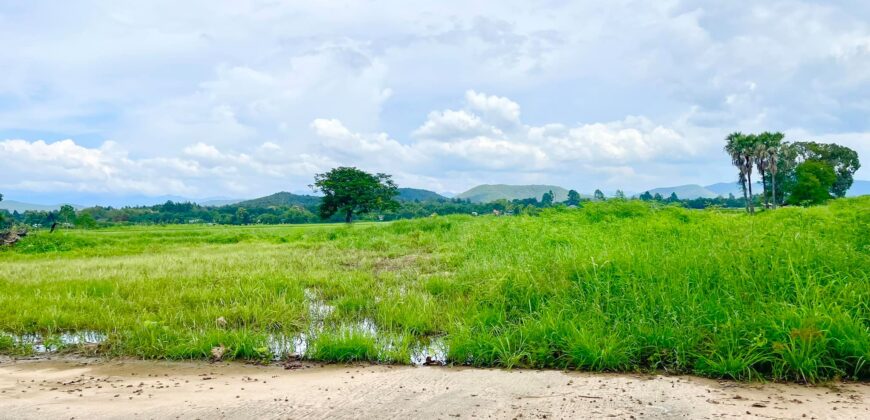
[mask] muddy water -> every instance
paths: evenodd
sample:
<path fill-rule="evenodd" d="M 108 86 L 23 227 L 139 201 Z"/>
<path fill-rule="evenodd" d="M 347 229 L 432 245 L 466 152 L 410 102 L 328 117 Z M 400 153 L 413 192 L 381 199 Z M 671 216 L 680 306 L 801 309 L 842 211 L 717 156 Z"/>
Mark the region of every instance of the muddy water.
<path fill-rule="evenodd" d="M 83 331 L 79 332 L 65 332 L 60 334 L 47 337 L 40 334 L 28 334 L 19 336 L 8 334 L 5 335 L 12 337 L 13 343 L 19 346 L 29 346 L 37 354 L 43 354 L 55 352 L 65 347 L 97 345 L 104 342 L 108 337 L 104 334 L 93 331 Z"/>
<path fill-rule="evenodd" d="M 274 361 L 284 360 L 288 358 L 304 358 L 307 354 L 311 341 L 328 328 L 371 336 L 384 349 L 390 349 L 395 343 L 381 335 L 375 322 L 369 318 L 364 318 L 356 322 L 340 324 L 336 326 L 327 326 L 327 318 L 334 312 L 335 308 L 321 300 L 313 290 L 307 288 L 304 293 L 309 315 L 309 324 L 303 332 L 290 336 L 279 334 L 269 335 L 267 344 Z M 65 348 L 97 345 L 106 341 L 107 335 L 93 331 L 82 331 L 80 332 L 66 332 L 48 337 L 38 334 L 17 335 L 7 334 L 0 334 L 11 337 L 16 345 L 30 347 L 35 354 L 50 354 Z M 447 348 L 442 338 L 423 338 L 418 340 L 411 347 L 411 354 L 407 363 L 414 365 L 443 365 L 447 363 Z"/>
<path fill-rule="evenodd" d="M 870 384 L 836 383 L 814 387 L 786 384 L 746 384 L 686 377 L 576 373 L 572 372 L 431 367 L 409 367 L 358 365 L 333 365 L 324 367 L 305 365 L 292 371 L 276 366 L 256 366 L 237 363 L 171 362 L 76 359 L 14 361 L 0 358 L 0 419 L 57 418 L 358 418 L 611 418 L 821 418 L 870 419 Z"/>
<path fill-rule="evenodd" d="M 309 325 L 305 331 L 293 336 L 273 335 L 269 336 L 269 347 L 274 360 L 283 360 L 287 358 L 304 357 L 309 349 L 311 341 L 328 328 L 326 320 L 334 312 L 335 308 L 321 300 L 313 290 L 307 288 L 304 292 L 309 314 Z M 416 341 L 411 347 L 411 354 L 407 363 L 414 365 L 443 365 L 447 363 L 447 347 L 442 337 L 425 337 Z M 391 349 L 394 343 L 387 338 L 382 337 L 375 322 L 369 318 L 364 318 L 353 323 L 345 323 L 330 327 L 338 331 L 351 332 L 368 336 L 374 338 L 383 349 Z"/>

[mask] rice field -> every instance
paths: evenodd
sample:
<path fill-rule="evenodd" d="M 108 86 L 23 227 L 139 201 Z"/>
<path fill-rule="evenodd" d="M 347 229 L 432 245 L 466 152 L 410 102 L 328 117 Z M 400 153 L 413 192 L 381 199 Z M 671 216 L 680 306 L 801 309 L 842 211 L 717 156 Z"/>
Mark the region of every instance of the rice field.
<path fill-rule="evenodd" d="M 292 355 L 326 362 L 434 363 L 611 371 L 658 371 L 737 379 L 765 379 L 812 382 L 838 377 L 870 380 L 870 197 L 836 200 L 823 207 L 778 209 L 753 215 L 721 210 L 696 211 L 635 201 L 592 202 L 579 209 L 550 209 L 538 216 L 441 216 L 388 223 L 341 225 L 230 226 L 146 226 L 33 233 L 13 248 L 0 249 L 0 353 L 15 355 L 69 351 L 152 359 L 209 359 L 218 348 L 222 359 L 269 361 Z"/>

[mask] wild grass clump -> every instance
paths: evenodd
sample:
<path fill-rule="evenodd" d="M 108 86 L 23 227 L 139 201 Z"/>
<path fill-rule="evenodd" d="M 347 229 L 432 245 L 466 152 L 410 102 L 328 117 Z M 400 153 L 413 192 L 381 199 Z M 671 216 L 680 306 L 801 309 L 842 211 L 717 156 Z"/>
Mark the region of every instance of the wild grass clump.
<path fill-rule="evenodd" d="M 824 207 L 779 209 L 752 215 L 718 210 L 696 211 L 635 201 L 593 202 L 579 209 L 552 209 L 535 216 L 493 217 L 450 216 L 376 224 L 297 226 L 207 226 L 133 227 L 31 234 L 15 247 L 0 252 L 0 352 L 12 354 L 23 350 L 16 337 L 28 334 L 55 335 L 67 332 L 94 331 L 107 336 L 100 352 L 149 358 L 209 358 L 213 347 L 224 346 L 226 358 L 263 359 L 273 337 L 308 337 L 305 357 L 326 361 L 370 361 L 408 363 L 415 348 L 429 337 L 441 337 L 451 362 L 481 366 L 532 367 L 606 371 L 656 370 L 742 380 L 767 379 L 812 382 L 839 377 L 870 380 L 870 197 L 836 200 Z"/>
<path fill-rule="evenodd" d="M 380 352 L 374 335 L 353 329 L 343 329 L 337 332 L 325 332 L 316 336 L 310 344 L 310 348 L 306 355 L 309 359 L 321 361 L 349 362 L 368 361 L 378 361 Z"/>

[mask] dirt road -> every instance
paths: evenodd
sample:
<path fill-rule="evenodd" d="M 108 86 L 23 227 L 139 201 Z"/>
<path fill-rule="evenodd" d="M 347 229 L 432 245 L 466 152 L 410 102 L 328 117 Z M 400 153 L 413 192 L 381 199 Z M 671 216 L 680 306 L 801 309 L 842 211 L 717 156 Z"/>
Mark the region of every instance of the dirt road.
<path fill-rule="evenodd" d="M 870 418 L 870 384 L 840 384 L 817 387 L 776 384 L 748 384 L 683 377 L 577 373 L 571 372 L 430 367 L 360 366 L 306 366 L 288 371 L 280 366 L 256 366 L 233 363 L 122 361 L 75 359 L 14 361 L 0 359 L 0 418 L 78 418 L 404 418 L 628 418 Z"/>

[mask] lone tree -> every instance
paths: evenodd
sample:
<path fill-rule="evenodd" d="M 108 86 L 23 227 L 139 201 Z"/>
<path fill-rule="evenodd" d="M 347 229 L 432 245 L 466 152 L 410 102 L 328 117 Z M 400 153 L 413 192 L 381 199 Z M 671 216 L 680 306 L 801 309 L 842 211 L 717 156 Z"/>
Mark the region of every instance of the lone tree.
<path fill-rule="evenodd" d="M 386 210 L 398 208 L 399 204 L 392 198 L 398 193 L 397 186 L 392 180 L 390 175 L 380 173 L 373 175 L 353 167 L 337 167 L 325 173 L 315 175 L 315 182 L 312 187 L 317 191 L 323 192 L 324 196 L 319 207 L 320 217 L 324 219 L 331 217 L 336 213 L 340 213 L 344 215 L 346 223 L 351 223 L 354 215 L 367 213 L 376 210 Z"/>
<path fill-rule="evenodd" d="M 67 223 L 75 223 L 76 219 L 76 212 L 74 207 L 68 204 L 60 207 L 58 215 L 62 222 Z"/>
<path fill-rule="evenodd" d="M 605 201 L 606 199 L 604 194 L 600 189 L 596 189 L 593 194 L 593 196 L 594 200 L 599 201 Z"/>
<path fill-rule="evenodd" d="M 552 190 L 549 191 L 543 194 L 541 201 L 542 206 L 544 207 L 548 207 L 553 205 L 554 199 L 554 194 Z"/>
<path fill-rule="evenodd" d="M 575 205 L 575 206 L 579 205 L 581 201 L 581 197 L 579 193 L 575 190 L 571 189 L 573 190 L 569 190 L 565 204 L 570 205 Z"/>

